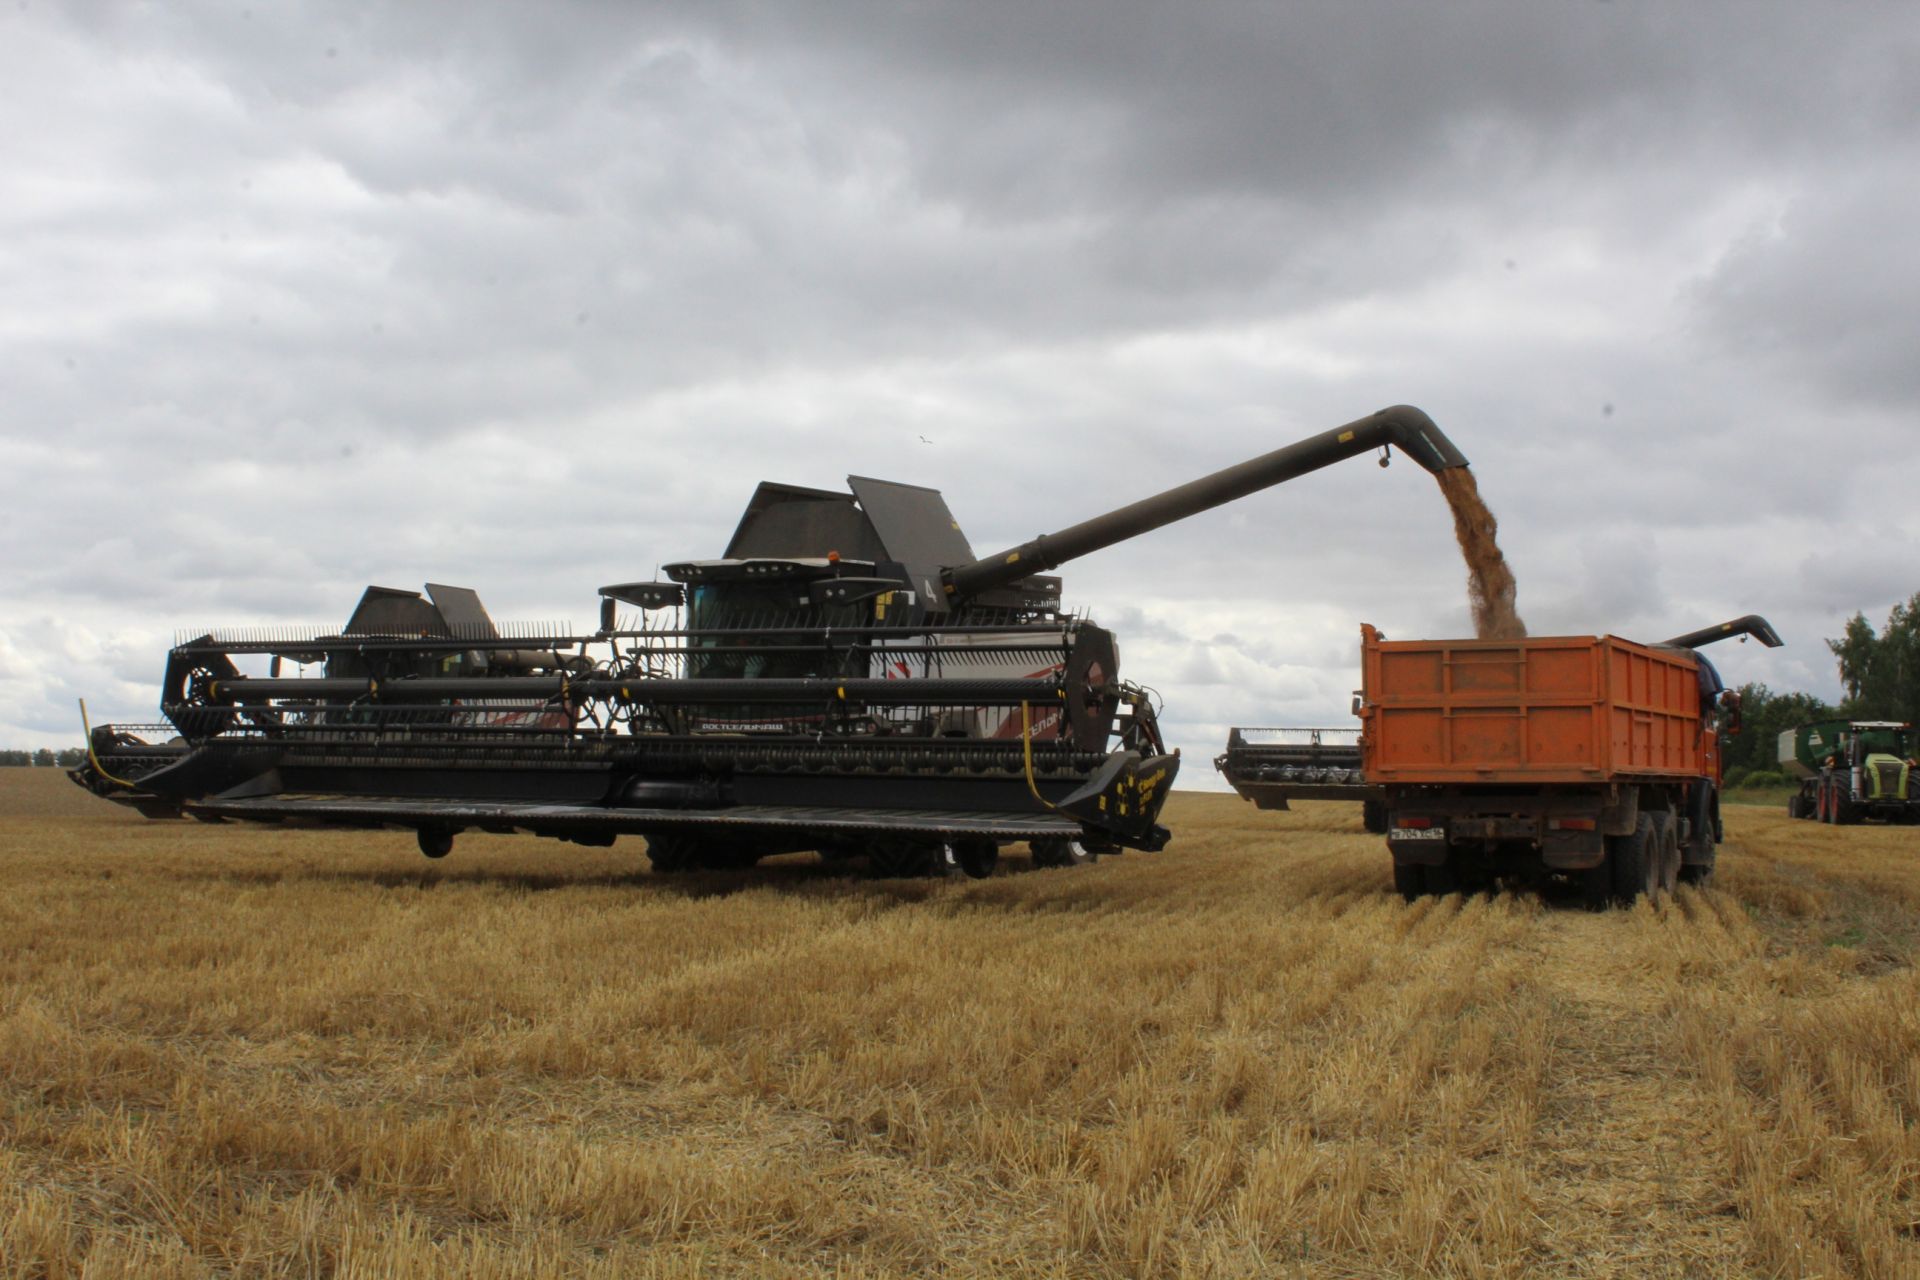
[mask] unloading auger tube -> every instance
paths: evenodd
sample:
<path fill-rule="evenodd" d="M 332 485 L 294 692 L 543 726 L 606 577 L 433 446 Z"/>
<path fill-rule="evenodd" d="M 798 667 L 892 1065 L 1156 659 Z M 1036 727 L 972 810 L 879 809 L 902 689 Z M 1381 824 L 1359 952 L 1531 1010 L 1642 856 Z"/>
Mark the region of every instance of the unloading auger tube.
<path fill-rule="evenodd" d="M 1469 463 L 1426 413 L 1412 406 L 1396 405 L 1320 434 L 971 563 L 947 569 L 943 574 L 945 594 L 957 602 L 1145 533 L 1366 452 L 1397 446 L 1433 474 Z"/>

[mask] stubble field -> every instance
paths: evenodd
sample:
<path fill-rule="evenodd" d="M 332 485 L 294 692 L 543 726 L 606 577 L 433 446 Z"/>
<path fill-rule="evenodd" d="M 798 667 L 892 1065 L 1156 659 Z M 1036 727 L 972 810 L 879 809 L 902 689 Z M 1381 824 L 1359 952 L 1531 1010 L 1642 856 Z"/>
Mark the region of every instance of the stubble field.
<path fill-rule="evenodd" d="M 1014 849 L 991 881 L 954 884 L 847 879 L 799 858 L 740 873 L 653 877 L 637 840 L 596 852 L 529 839 L 466 838 L 445 863 L 421 860 L 408 836 L 146 823 L 82 794 L 51 770 L 0 770 L 0 1277 L 704 1275 L 1915 1276 L 1920 1270 L 1920 832 L 1792 824 L 1773 810 L 1731 808 L 1717 887 L 1601 916 L 1517 896 L 1403 904 L 1388 891 L 1386 854 L 1345 806 L 1263 815 L 1231 796 L 1175 795 L 1170 849 L 1037 872 Z"/>

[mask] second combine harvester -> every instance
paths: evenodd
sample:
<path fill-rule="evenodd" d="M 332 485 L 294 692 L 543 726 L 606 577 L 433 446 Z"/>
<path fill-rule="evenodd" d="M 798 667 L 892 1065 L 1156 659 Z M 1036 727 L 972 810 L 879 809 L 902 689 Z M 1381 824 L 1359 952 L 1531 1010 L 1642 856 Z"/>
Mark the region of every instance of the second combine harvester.
<path fill-rule="evenodd" d="M 524 831 L 595 846 L 642 834 L 656 870 L 735 866 L 793 850 L 865 859 L 882 874 L 990 873 L 1002 844 L 1026 840 L 1042 864 L 1085 862 L 1107 848 L 1159 849 L 1169 834 L 1157 821 L 1177 770 L 1145 690 L 1120 678 L 1115 636 L 1062 608 L 1055 566 L 1354 456 L 1397 447 L 1435 474 L 1467 461 L 1421 410 L 1399 405 L 993 555 L 976 558 L 937 490 L 855 477 L 850 494 L 762 482 L 721 558 L 668 564 L 664 580 L 603 586 L 601 625 L 593 634 L 495 626 L 472 591 L 430 585 L 430 596 L 372 587 L 342 630 L 193 632 L 169 654 L 160 700 L 167 726 L 101 725 L 76 781 L 152 816 L 413 828 L 427 856 L 443 856 L 461 831 Z"/>

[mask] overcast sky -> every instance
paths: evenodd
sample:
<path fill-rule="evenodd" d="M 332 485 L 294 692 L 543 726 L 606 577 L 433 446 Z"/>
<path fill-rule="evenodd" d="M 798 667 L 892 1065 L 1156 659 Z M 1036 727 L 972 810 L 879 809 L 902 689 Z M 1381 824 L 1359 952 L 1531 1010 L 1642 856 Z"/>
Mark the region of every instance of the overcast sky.
<path fill-rule="evenodd" d="M 1401 401 L 1424 407 L 1474 462 L 1535 634 L 1610 632 L 1650 641 L 1753 610 L 1771 617 L 1790 647 L 1724 646 L 1712 655 L 1728 679 L 1838 695 L 1826 637 L 1919 591 L 1920 9 L 1899 5 L 1551 3 L 1367 4 L 63 4 L 16 0 L 0 16 L 0 745 L 77 744 L 76 696 L 99 718 L 150 720 L 175 629 L 271 622 L 342 623 L 364 585 L 470 584 L 500 619 L 593 622 L 598 585 L 652 576 L 659 562 L 718 554 L 759 478 L 838 488 L 850 472 L 938 486 L 982 554 Z M 1346 724 L 1362 620 L 1399 637 L 1468 633 L 1463 574 L 1439 491 L 1417 466 L 1356 460 L 1063 568 L 1068 599 L 1120 633 L 1123 674 L 1159 689 L 1194 786 L 1232 724 Z"/>

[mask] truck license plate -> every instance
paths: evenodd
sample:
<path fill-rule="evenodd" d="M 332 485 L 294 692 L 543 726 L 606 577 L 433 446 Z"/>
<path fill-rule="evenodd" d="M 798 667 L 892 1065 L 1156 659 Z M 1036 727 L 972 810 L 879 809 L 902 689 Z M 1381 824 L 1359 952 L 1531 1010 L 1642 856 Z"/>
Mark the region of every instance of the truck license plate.
<path fill-rule="evenodd" d="M 1446 840 L 1446 831 L 1442 828 L 1392 828 L 1389 838 L 1393 840 Z"/>

